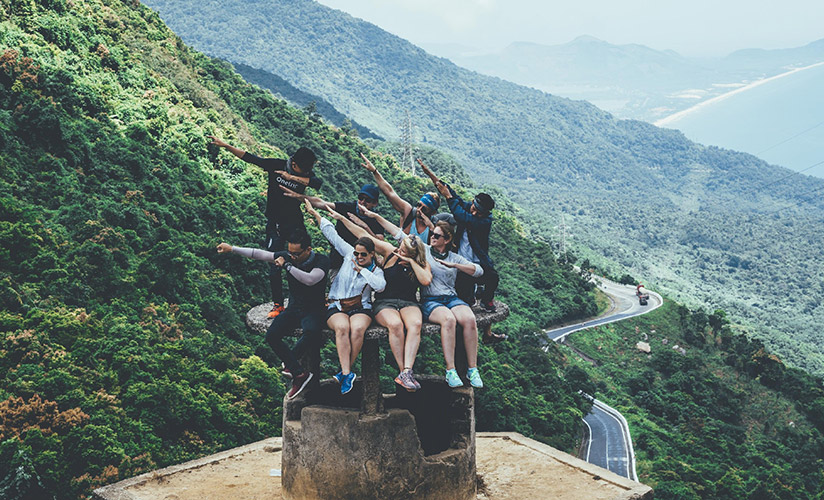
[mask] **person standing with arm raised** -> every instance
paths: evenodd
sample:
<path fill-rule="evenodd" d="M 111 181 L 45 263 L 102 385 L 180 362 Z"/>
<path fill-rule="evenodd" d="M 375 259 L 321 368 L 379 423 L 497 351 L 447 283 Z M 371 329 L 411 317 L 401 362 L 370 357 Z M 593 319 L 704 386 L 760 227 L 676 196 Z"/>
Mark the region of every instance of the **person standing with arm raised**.
<path fill-rule="evenodd" d="M 220 148 L 226 149 L 243 161 L 257 165 L 269 174 L 265 215 L 267 220 L 266 229 L 266 249 L 271 252 L 283 251 L 286 237 L 297 230 L 305 231 L 305 227 L 299 201 L 285 196 L 280 188 L 282 186 L 302 194 L 307 186 L 318 190 L 323 182 L 312 174 L 316 158 L 314 152 L 307 147 L 299 147 L 289 159 L 263 158 L 228 144 L 217 137 L 210 134 L 211 144 Z M 269 273 L 273 307 L 269 314 L 270 319 L 283 311 L 283 289 L 281 268 L 271 264 Z"/>

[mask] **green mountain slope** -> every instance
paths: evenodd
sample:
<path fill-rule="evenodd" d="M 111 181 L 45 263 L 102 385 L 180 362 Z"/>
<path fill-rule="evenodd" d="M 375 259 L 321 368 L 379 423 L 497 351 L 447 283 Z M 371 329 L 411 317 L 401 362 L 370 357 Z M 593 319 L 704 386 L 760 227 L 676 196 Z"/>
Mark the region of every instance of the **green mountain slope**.
<path fill-rule="evenodd" d="M 819 499 L 824 486 L 824 387 L 821 379 L 788 367 L 765 349 L 762 343 L 733 332 L 722 311 L 709 314 L 667 301 L 664 306 L 646 315 L 573 334 L 566 342 L 577 352 L 585 355 L 590 362 L 579 361 L 579 365 L 594 377 L 596 397 L 619 410 L 628 421 L 634 443 L 639 481 L 654 487 L 656 499 Z M 638 341 L 649 343 L 650 355 L 635 348 Z M 576 355 L 563 348 L 572 359 Z"/>
<path fill-rule="evenodd" d="M 152 11 L 136 2 L 0 0 L 0 461 L 0 498 L 86 498 L 93 487 L 280 433 L 283 384 L 280 373 L 266 364 L 273 354 L 243 325 L 245 311 L 266 299 L 266 266 L 216 254 L 219 241 L 257 247 L 262 243 L 264 172 L 208 145 L 207 134 L 216 134 L 258 154 L 281 157 L 303 144 L 317 151 L 325 198 L 350 200 L 367 178 L 358 154 L 369 154 L 404 197 L 412 198 L 428 187 L 422 180 L 405 175 L 391 157 L 371 151 L 359 140 L 243 81 L 228 64 L 189 50 Z M 497 212 L 493 252 L 502 269 L 501 298 L 512 304 L 512 316 L 500 326 L 513 340 L 494 349 L 481 346 L 481 367 L 489 387 L 478 397 L 478 430 L 519 430 L 565 449 L 575 448 L 580 417 L 589 405 L 577 392 L 584 379 L 568 376 L 564 357 L 555 349 L 542 352 L 538 325 L 592 314 L 596 308 L 591 289 L 568 265 L 560 266 L 547 246 L 530 241 L 511 213 Z M 426 339 L 418 371 L 438 373 L 443 369 L 438 339 Z M 326 345 L 322 377 L 335 373 L 334 346 Z M 455 169 L 455 161 L 432 152 L 434 169 Z M 312 229 L 317 248 L 325 248 L 317 230 Z"/>
<path fill-rule="evenodd" d="M 574 102 L 463 70 L 367 23 L 308 0 L 293 0 L 276 2 L 209 0 L 196 5 L 178 0 L 148 0 L 178 33 L 199 49 L 224 58 L 268 70 L 303 90 L 324 98 L 342 112 L 387 138 L 399 135 L 394 124 L 409 110 L 426 143 L 452 153 L 477 181 L 502 187 L 526 213 L 522 216 L 532 233 L 554 239 L 560 214 L 564 213 L 582 253 L 590 248 L 593 256 L 604 256 L 665 291 L 692 304 L 707 304 L 729 310 L 736 320 L 753 326 L 755 333 L 791 363 L 819 374 L 824 373 L 824 350 L 817 327 L 824 321 L 824 295 L 819 277 L 824 275 L 821 244 L 824 181 L 797 175 L 744 154 L 693 144 L 679 133 L 639 122 L 618 120 L 584 102 Z"/>

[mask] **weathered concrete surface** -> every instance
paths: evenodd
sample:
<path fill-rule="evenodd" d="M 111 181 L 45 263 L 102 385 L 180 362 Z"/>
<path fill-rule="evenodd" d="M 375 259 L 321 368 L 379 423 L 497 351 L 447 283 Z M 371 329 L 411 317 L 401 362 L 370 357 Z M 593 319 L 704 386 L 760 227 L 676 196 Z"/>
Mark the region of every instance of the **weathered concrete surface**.
<path fill-rule="evenodd" d="M 384 414 L 376 416 L 362 416 L 358 411 L 311 406 L 303 409 L 301 421 L 287 422 L 284 427 L 283 475 L 282 492 L 284 498 L 290 500 L 314 499 L 333 500 L 387 499 L 400 500 L 467 500 L 476 498 L 476 484 L 474 442 L 462 448 L 451 448 L 435 455 L 425 456 L 416 432 L 414 419 L 409 411 L 401 409 L 390 409 Z"/>
<path fill-rule="evenodd" d="M 653 492 L 649 487 L 616 475 L 516 433 L 477 433 L 476 444 L 478 489 L 477 500 L 652 500 Z M 271 438 L 266 440 L 183 464 L 152 472 L 95 490 L 93 497 L 97 500 L 279 500 L 283 498 L 281 492 L 281 477 L 270 475 L 281 468 L 281 438 Z"/>

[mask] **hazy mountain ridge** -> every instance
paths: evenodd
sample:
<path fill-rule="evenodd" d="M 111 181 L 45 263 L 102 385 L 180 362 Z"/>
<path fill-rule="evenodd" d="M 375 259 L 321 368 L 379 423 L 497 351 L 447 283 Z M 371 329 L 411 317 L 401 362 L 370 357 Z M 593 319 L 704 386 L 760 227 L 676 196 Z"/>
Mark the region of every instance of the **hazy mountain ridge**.
<path fill-rule="evenodd" d="M 477 53 L 470 55 L 445 50 L 440 53 L 460 66 L 559 95 L 588 101 L 621 117 L 654 121 L 721 94 L 738 85 L 782 73 L 788 69 L 824 61 L 824 39 L 800 47 L 788 49 L 744 49 L 720 58 L 703 58 L 687 57 L 670 50 L 658 50 L 639 44 L 616 45 L 593 37 L 581 36 L 568 43 L 559 45 L 545 45 L 530 43 L 514 43 L 499 53 Z"/>

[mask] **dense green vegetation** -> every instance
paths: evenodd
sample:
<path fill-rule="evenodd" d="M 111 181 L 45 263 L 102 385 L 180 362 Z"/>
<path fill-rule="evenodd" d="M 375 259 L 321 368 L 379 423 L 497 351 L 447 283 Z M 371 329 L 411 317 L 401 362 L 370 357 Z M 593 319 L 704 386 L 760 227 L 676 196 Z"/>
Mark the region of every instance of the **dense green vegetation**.
<path fill-rule="evenodd" d="M 351 199 L 368 176 L 359 165 L 359 153 L 369 154 L 402 195 L 411 199 L 430 187 L 400 170 L 390 155 L 371 151 L 349 130 L 330 127 L 309 110 L 297 110 L 241 79 L 228 64 L 191 51 L 148 9 L 135 2 L 84 0 L 0 0 L 0 291 L 0 497 L 12 499 L 86 497 L 92 488 L 143 472 L 280 433 L 283 386 L 279 372 L 266 364 L 272 353 L 243 325 L 244 312 L 267 297 L 266 267 L 258 263 L 216 254 L 218 241 L 258 247 L 262 244 L 264 172 L 206 144 L 208 133 L 260 154 L 281 157 L 303 144 L 319 153 L 318 175 L 325 181 L 321 194 L 329 200 Z M 500 198 L 492 251 L 502 276 L 500 298 L 512 305 L 512 317 L 500 326 L 513 340 L 494 349 L 481 346 L 481 367 L 488 387 L 478 396 L 478 430 L 516 430 L 545 440 L 562 449 L 573 449 L 587 401 L 578 394 L 582 381 L 579 372 L 569 373 L 559 351 L 542 352 L 539 326 L 592 314 L 596 308 L 591 288 L 566 265 L 558 264 L 548 246 L 530 241 L 508 210 L 512 203 Z M 439 373 L 443 369 L 438 339 L 426 339 L 418 371 Z M 425 157 L 436 171 L 455 169 L 455 161 L 434 153 Z M 327 378 L 336 370 L 330 343 L 324 365 Z M 316 229 L 311 229 L 318 248 L 324 247 Z"/>
<path fill-rule="evenodd" d="M 794 368 L 788 368 L 759 342 L 732 330 L 722 310 L 710 314 L 668 302 L 663 307 L 647 315 L 573 334 L 567 342 L 591 359 L 596 366 L 580 360 L 579 364 L 593 375 L 595 396 L 621 411 L 629 422 L 636 454 L 639 480 L 655 488 L 656 499 L 820 499 L 824 486 L 824 389 L 823 381 Z M 641 352 L 634 347 L 641 340 L 651 344 L 651 355 Z"/>
<path fill-rule="evenodd" d="M 501 187 L 522 210 L 516 214 L 531 234 L 556 240 L 560 214 L 565 214 L 578 253 L 613 269 L 616 262 L 631 274 L 690 304 L 727 309 L 736 322 L 742 322 L 790 364 L 824 375 L 824 345 L 819 334 L 824 318 L 824 257 L 820 243 L 824 238 L 823 181 L 770 166 L 752 156 L 695 144 L 676 131 L 659 129 L 643 122 L 619 120 L 584 102 L 566 100 L 462 69 L 367 23 L 309 0 L 278 1 L 205 0 L 196 4 L 179 0 L 147 0 L 185 40 L 207 53 L 269 71 L 302 90 L 321 97 L 348 116 L 386 138 L 398 137 L 397 125 L 409 111 L 423 141 L 452 154 L 474 179 Z"/>

